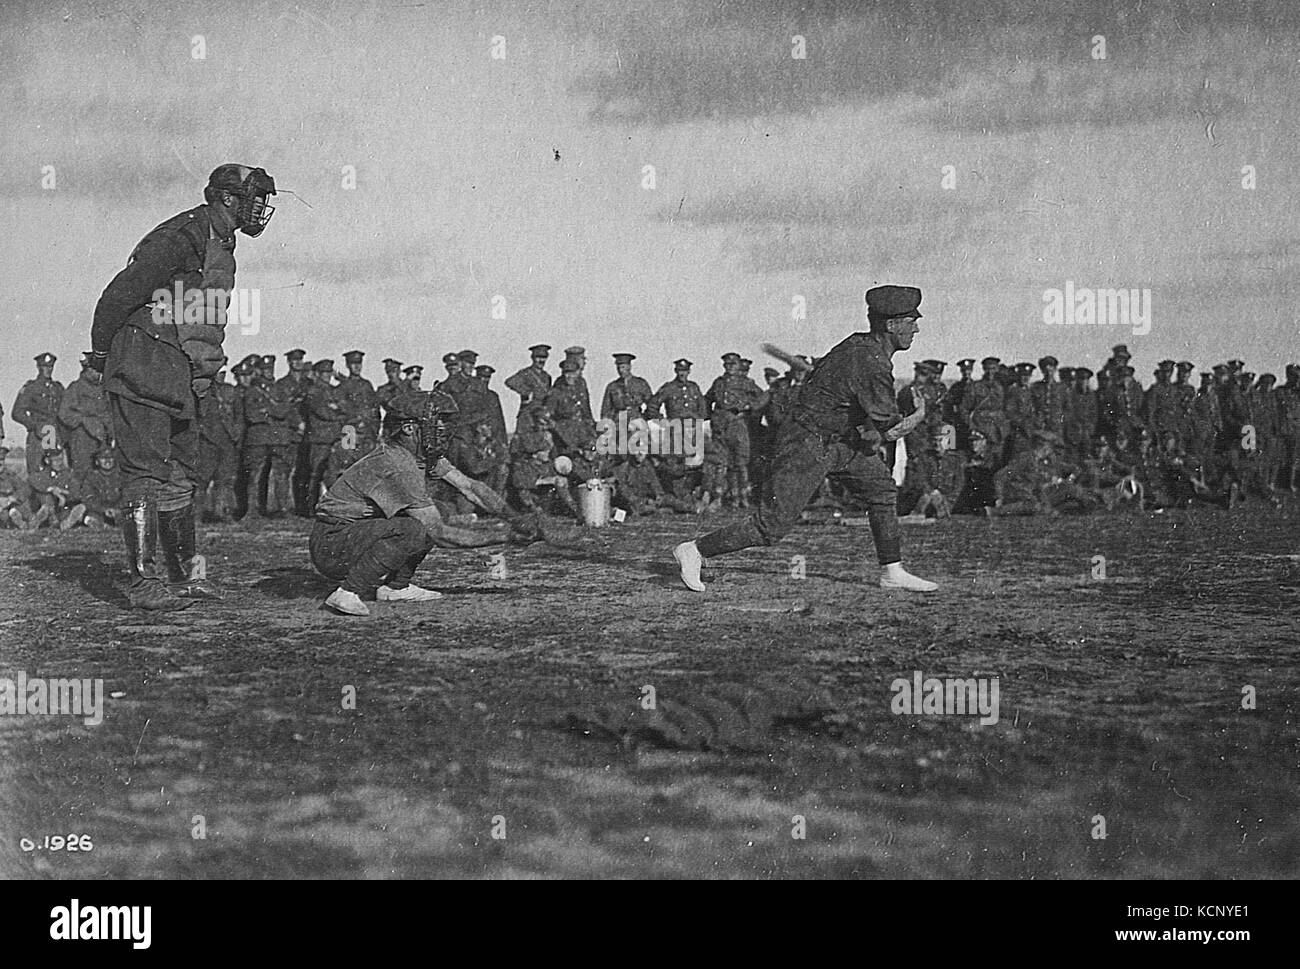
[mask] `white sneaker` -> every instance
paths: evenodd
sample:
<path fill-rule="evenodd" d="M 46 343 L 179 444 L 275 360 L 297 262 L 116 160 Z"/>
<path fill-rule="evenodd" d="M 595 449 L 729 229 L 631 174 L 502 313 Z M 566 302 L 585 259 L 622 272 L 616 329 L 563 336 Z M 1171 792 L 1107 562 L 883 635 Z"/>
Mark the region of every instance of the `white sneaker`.
<path fill-rule="evenodd" d="M 432 601 L 442 598 L 442 594 L 436 591 L 422 588 L 413 584 L 400 589 L 394 589 L 384 585 L 377 590 L 376 597 L 378 601 L 384 601 L 397 602 L 401 601 L 416 602 L 423 602 Z"/>
<path fill-rule="evenodd" d="M 917 577 L 908 572 L 897 562 L 884 567 L 879 582 L 880 588 L 887 590 L 897 590 L 919 592 L 931 592 L 937 590 L 937 584 Z"/>
<path fill-rule="evenodd" d="M 325 605 L 342 614 L 357 616 L 368 616 L 370 611 L 363 601 L 354 593 L 339 587 L 325 601 Z"/>
<path fill-rule="evenodd" d="M 705 592 L 706 590 L 700 576 L 703 559 L 694 540 L 679 544 L 674 550 L 674 556 L 680 567 L 681 579 L 688 589 L 697 592 Z"/>

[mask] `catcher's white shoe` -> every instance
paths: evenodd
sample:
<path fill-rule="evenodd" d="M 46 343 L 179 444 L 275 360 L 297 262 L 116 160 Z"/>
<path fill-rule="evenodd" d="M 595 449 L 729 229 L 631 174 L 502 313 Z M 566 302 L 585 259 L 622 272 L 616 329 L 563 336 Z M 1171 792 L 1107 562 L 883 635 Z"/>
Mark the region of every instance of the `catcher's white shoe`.
<path fill-rule="evenodd" d="M 903 569 L 900 563 L 893 563 L 883 567 L 879 582 L 881 589 L 921 592 L 931 592 L 937 590 L 937 584 L 917 577 Z"/>
<path fill-rule="evenodd" d="M 688 589 L 697 592 L 702 592 L 706 591 L 700 575 L 703 559 L 694 540 L 679 544 L 674 550 L 674 556 L 679 565 L 682 580 Z"/>
<path fill-rule="evenodd" d="M 325 605 L 338 612 L 346 615 L 361 616 L 368 616 L 370 613 L 368 608 L 362 600 L 354 593 L 339 587 L 325 601 Z"/>
<path fill-rule="evenodd" d="M 379 587 L 375 595 L 378 601 L 399 602 L 423 602 L 432 601 L 442 598 L 442 594 L 436 591 L 423 588 L 412 584 L 400 589 L 394 589 L 384 585 Z"/>

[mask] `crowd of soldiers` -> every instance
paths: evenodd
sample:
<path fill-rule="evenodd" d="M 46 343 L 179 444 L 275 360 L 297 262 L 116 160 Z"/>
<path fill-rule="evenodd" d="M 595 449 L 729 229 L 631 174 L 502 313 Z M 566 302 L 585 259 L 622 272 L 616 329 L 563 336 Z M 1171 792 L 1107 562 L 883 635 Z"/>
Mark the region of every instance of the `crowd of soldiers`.
<path fill-rule="evenodd" d="M 1146 507 L 1171 507 L 1200 501 L 1227 506 L 1254 498 L 1277 503 L 1280 491 L 1300 488 L 1300 365 L 1287 365 L 1285 383 L 1249 372 L 1239 359 L 1214 366 L 1192 384 L 1193 363 L 1161 360 L 1149 388 L 1138 383 L 1127 347 L 1118 345 L 1096 375 L 1088 367 L 1060 367 L 1054 356 L 1012 366 L 987 356 L 976 380 L 974 359 L 958 360 L 960 380 L 945 384 L 943 360 L 917 362 L 913 380 L 898 392 L 899 411 L 907 415 L 925 401 L 925 419 L 905 438 L 906 472 L 899 494 L 899 515 L 935 516 L 972 511 L 993 516 L 1086 511 L 1129 500 Z M 432 385 L 455 401 L 448 460 L 461 471 L 507 497 L 516 508 L 579 515 L 574 489 L 594 477 L 612 482 L 615 504 L 631 514 L 704 513 L 763 501 L 776 431 L 813 360 L 793 357 L 788 373 L 765 367 L 763 387 L 748 374 L 753 362 L 733 352 L 722 355 L 722 373 L 704 390 L 690 377 L 694 364 L 683 357 L 658 391 L 633 371 L 634 354 L 614 354 L 617 377 L 605 387 L 597 412 L 591 406 L 583 347 L 567 347 L 554 380 L 548 369 L 550 346 L 529 347 L 531 362 L 504 382 L 519 398 L 515 435 L 508 436 L 500 397 L 491 385 L 495 370 L 469 349 L 443 356 L 444 377 Z M 320 494 L 379 441 L 382 417 L 395 399 L 422 389 L 423 367 L 385 358 L 385 382 L 376 388 L 363 374 L 364 352 L 347 351 L 341 373 L 331 358 L 310 362 L 303 349 L 286 352 L 287 372 L 277 377 L 275 356 L 250 355 L 217 377 L 200 406 L 197 503 L 208 521 L 313 514 Z M 0 471 L 1 525 L 24 528 L 113 525 L 120 501 L 111 416 L 98 372 L 83 358 L 81 374 L 67 389 L 52 377 L 56 358 L 47 352 L 36 357 L 38 374 L 15 399 L 12 417 L 27 429 L 26 477 Z M 658 453 L 644 444 L 620 451 L 602 446 L 612 428 L 646 426 L 662 416 L 699 447 Z M 447 486 L 437 497 L 458 514 L 472 510 L 464 496 Z M 813 503 L 842 508 L 852 501 L 828 484 Z"/>
<path fill-rule="evenodd" d="M 1199 373 L 1199 386 L 1192 385 L 1193 362 L 1163 360 L 1154 368 L 1154 382 L 1144 388 L 1136 378 L 1127 346 L 1119 345 L 1095 375 L 1089 367 L 1061 367 L 1054 356 L 1008 366 L 995 356 L 982 359 L 980 379 L 973 379 L 974 359 L 959 360 L 960 379 L 948 386 L 941 381 L 945 363 L 934 359 L 917 363 L 914 381 L 898 393 L 900 412 L 912 412 L 921 398 L 926 402 L 925 421 L 905 439 L 908 469 L 899 495 L 900 513 L 921 516 L 965 512 L 1004 515 L 1079 513 L 1129 502 L 1141 508 L 1174 508 L 1201 502 L 1227 507 L 1253 499 L 1280 505 L 1280 492 L 1300 488 L 1300 364 L 1286 365 L 1286 382 L 1278 387 L 1274 374 L 1256 375 L 1235 358 Z"/>

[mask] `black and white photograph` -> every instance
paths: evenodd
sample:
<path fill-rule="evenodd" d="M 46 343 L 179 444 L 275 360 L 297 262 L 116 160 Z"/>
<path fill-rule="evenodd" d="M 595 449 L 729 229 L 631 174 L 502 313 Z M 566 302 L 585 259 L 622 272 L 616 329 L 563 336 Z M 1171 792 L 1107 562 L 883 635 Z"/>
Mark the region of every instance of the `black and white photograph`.
<path fill-rule="evenodd" d="M 1300 874 L 1300 4 L 1214 0 L 203 0 L 7 0 L 0 8 L 0 295 L 0 879 L 46 882 L 523 880 L 1283 881 Z M 1118 949 L 1131 937 L 1229 947 L 1251 939 L 1232 892 L 1162 895 L 1145 888 L 1092 927 Z M 147 927 L 66 895 L 38 935 L 149 945 Z"/>

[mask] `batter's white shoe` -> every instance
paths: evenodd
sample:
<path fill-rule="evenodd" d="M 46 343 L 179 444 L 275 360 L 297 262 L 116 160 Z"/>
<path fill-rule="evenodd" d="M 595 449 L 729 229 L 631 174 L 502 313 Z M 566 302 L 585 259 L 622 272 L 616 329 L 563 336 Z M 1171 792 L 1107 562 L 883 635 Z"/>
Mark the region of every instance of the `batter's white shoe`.
<path fill-rule="evenodd" d="M 883 567 L 879 582 L 880 588 L 887 590 L 895 590 L 919 592 L 931 592 L 937 590 L 937 584 L 917 577 L 903 569 L 900 563 L 893 563 Z"/>
<path fill-rule="evenodd" d="M 436 591 L 423 588 L 412 584 L 400 589 L 394 589 L 384 585 L 379 587 L 375 595 L 378 601 L 395 602 L 425 602 L 437 600 L 442 598 L 442 594 Z"/>
<path fill-rule="evenodd" d="M 339 587 L 325 601 L 325 605 L 342 614 L 356 616 L 370 616 L 370 611 L 363 601 L 354 593 Z"/>
<path fill-rule="evenodd" d="M 700 575 L 703 563 L 703 559 L 694 540 L 679 544 L 674 550 L 674 556 L 679 565 L 681 578 L 688 589 L 697 592 L 705 592 L 706 590 Z"/>

